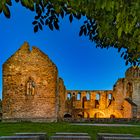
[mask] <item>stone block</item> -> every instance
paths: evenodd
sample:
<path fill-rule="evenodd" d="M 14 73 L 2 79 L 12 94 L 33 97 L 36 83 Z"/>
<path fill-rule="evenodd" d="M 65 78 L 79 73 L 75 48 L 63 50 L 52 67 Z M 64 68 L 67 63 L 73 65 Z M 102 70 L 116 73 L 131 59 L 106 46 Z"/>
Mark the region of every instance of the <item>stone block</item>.
<path fill-rule="evenodd" d="M 40 140 L 40 137 L 38 136 L 2 136 L 1 135 L 0 140 Z"/>
<path fill-rule="evenodd" d="M 35 132 L 37 133 L 15 133 L 16 136 L 39 136 L 39 140 L 48 140 L 48 138 L 47 133 L 41 133 Z"/>
<path fill-rule="evenodd" d="M 50 140 L 91 140 L 91 137 L 89 136 L 52 136 L 51 135 Z"/>
<path fill-rule="evenodd" d="M 58 132 L 54 134 L 56 135 L 54 136 L 88 136 L 88 133 L 77 133 L 65 132 Z"/>
<path fill-rule="evenodd" d="M 106 137 L 108 136 L 103 136 L 102 140 L 140 140 L 140 137 L 120 137 L 122 136 L 117 137 L 113 136 L 109 137 L 110 136 Z"/>
<path fill-rule="evenodd" d="M 105 140 L 102 138 L 109 137 L 116 137 L 114 138 L 121 137 L 133 137 L 133 135 L 131 134 L 123 134 L 109 133 L 97 133 L 97 140 Z"/>

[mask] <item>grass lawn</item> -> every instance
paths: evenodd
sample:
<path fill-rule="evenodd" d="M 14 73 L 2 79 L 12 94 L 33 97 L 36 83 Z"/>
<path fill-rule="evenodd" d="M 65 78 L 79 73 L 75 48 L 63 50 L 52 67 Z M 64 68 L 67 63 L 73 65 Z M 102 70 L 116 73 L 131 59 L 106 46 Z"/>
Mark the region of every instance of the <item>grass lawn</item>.
<path fill-rule="evenodd" d="M 13 135 L 17 132 L 45 132 L 50 136 L 54 134 L 56 132 L 85 132 L 89 133 L 89 134 L 92 138 L 92 140 L 94 140 L 96 139 L 96 135 L 98 132 L 115 133 L 134 134 L 136 136 L 140 136 L 140 124 L 139 126 L 125 127 L 118 127 L 100 126 L 77 126 L 71 125 L 68 123 L 33 123 L 29 122 L 13 123 L 2 123 L 1 121 L 0 126 L 0 136 Z"/>

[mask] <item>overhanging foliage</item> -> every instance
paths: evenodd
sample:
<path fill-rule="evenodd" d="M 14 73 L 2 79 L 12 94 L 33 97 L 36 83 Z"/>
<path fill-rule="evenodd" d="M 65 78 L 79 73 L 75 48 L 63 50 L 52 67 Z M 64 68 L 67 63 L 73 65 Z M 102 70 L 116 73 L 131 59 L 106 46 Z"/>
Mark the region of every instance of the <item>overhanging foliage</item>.
<path fill-rule="evenodd" d="M 36 13 L 33 23 L 35 33 L 39 30 L 43 30 L 43 26 L 48 26 L 52 30 L 56 29 L 59 30 L 59 21 L 60 17 L 62 18 L 67 15 L 71 23 L 75 19 L 81 19 L 82 16 L 86 16 L 86 20 L 80 28 L 79 35 L 84 35 L 88 37 L 92 41 L 96 42 L 97 47 L 106 48 L 113 47 L 119 50 L 123 49 L 121 56 L 125 59 L 126 64 L 131 63 L 132 65 L 136 65 L 140 63 L 140 1 L 138 0 L 100 0 L 44 0 L 14 0 L 19 3 L 20 3 L 25 7 L 30 10 Z M 6 17 L 10 19 L 10 12 L 9 8 L 12 4 L 11 0 L 2 0 L 0 3 L 0 13 L 3 12 Z"/>

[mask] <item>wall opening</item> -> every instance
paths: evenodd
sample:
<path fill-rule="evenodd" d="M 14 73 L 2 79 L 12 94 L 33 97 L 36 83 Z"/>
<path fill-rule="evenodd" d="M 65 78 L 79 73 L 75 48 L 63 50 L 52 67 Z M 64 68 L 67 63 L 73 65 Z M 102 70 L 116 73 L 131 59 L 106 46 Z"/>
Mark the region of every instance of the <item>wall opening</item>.
<path fill-rule="evenodd" d="M 99 108 L 99 106 L 100 94 L 98 92 L 96 95 L 95 104 L 95 108 Z"/>
<path fill-rule="evenodd" d="M 64 118 L 72 118 L 72 115 L 68 113 L 64 115 Z"/>
<path fill-rule="evenodd" d="M 81 94 L 80 91 L 77 95 L 77 100 L 81 100 Z"/>
<path fill-rule="evenodd" d="M 70 91 L 67 95 L 67 100 L 70 100 L 71 99 L 71 95 Z"/>
<path fill-rule="evenodd" d="M 100 94 L 98 92 L 96 95 L 96 100 L 98 100 L 99 102 L 100 98 Z"/>
<path fill-rule="evenodd" d="M 98 112 L 94 114 L 94 118 L 105 118 L 105 117 L 104 113 Z"/>
<path fill-rule="evenodd" d="M 90 100 L 90 92 L 87 92 L 86 95 L 87 102 L 88 101 Z"/>
<path fill-rule="evenodd" d="M 115 115 L 111 114 L 110 117 L 111 118 L 116 118 Z"/>
<path fill-rule="evenodd" d="M 108 93 L 108 99 L 111 100 L 113 99 L 112 96 L 111 92 L 109 95 Z"/>
<path fill-rule="evenodd" d="M 82 113 L 78 113 L 77 117 L 79 118 L 83 118 L 83 113 L 81 112 Z"/>

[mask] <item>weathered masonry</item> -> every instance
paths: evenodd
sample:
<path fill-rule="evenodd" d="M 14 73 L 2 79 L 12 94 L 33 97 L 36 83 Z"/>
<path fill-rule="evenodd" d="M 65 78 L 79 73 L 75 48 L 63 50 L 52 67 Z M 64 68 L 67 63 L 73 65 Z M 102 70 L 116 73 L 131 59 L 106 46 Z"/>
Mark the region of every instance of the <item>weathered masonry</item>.
<path fill-rule="evenodd" d="M 31 52 L 28 43 L 24 43 L 19 50 L 6 61 L 3 65 L 3 98 L 2 105 L 3 115 L 3 119 L 8 120 L 31 120 L 36 121 L 36 120 L 40 121 L 44 120 L 49 121 L 57 121 L 57 117 L 62 117 L 62 113 L 61 108 L 62 110 L 64 105 L 60 106 L 64 102 L 60 101 L 59 103 L 59 99 L 62 95 L 62 100 L 65 92 L 65 87 L 63 86 L 63 82 L 61 78 L 59 78 L 57 68 L 53 62 L 49 59 L 47 55 L 46 55 L 37 48 L 33 47 Z"/>
<path fill-rule="evenodd" d="M 136 67 L 132 67 L 127 70 L 124 78 L 118 79 L 112 90 L 74 90 L 66 90 L 63 80 L 59 77 L 57 68 L 55 64 L 50 60 L 48 56 L 37 48 L 33 46 L 31 51 L 30 46 L 25 42 L 18 51 L 15 52 L 3 65 L 3 91 L 2 108 L 3 120 L 12 121 L 22 120 L 39 121 L 56 121 L 65 117 L 80 118 L 140 118 L 140 68 Z"/>

